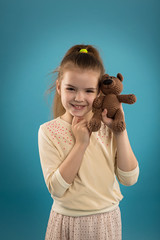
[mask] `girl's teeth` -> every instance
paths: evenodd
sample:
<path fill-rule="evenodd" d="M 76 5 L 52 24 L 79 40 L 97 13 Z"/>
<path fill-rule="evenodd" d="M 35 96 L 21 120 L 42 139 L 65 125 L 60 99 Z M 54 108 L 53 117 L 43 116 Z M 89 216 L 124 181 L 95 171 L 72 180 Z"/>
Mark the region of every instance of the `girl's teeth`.
<path fill-rule="evenodd" d="M 82 109 L 84 107 L 82 106 L 75 106 L 77 105 L 73 106 L 77 109 Z"/>

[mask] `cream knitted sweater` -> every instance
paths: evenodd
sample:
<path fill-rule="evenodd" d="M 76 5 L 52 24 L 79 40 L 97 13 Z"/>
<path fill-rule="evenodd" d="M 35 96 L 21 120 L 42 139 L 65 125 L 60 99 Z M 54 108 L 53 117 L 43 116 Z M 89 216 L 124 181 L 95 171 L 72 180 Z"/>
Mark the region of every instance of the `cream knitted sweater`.
<path fill-rule="evenodd" d="M 63 161 L 67 156 L 75 144 L 75 139 L 72 133 L 72 129 L 70 124 L 58 117 L 41 125 L 38 132 L 38 141 L 40 160 L 45 182 L 52 197 L 54 199 L 52 208 L 58 213 L 69 216 L 82 216 L 110 211 L 115 208 L 123 197 L 120 190 L 118 180 L 121 184 L 129 186 L 135 184 L 137 181 L 139 173 L 139 165 L 133 170 L 129 172 L 125 172 L 119 169 L 116 165 L 116 143 L 113 135 L 106 126 L 102 123 L 100 130 L 97 132 L 93 132 L 90 138 L 90 143 L 86 150 L 79 170 L 72 184 L 68 184 L 62 177 L 59 171 L 59 167 Z"/>

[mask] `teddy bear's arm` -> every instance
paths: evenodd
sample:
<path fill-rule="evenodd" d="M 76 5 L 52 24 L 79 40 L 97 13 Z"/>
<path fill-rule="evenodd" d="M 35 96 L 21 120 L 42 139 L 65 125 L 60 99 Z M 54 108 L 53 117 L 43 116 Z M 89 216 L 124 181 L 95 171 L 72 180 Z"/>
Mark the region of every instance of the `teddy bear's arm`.
<path fill-rule="evenodd" d="M 102 107 L 103 102 L 104 98 L 104 96 L 98 96 L 100 97 L 96 97 L 93 102 L 93 106 L 92 104 L 93 108 L 94 108 L 98 109 Z"/>
<path fill-rule="evenodd" d="M 90 132 L 94 132 L 99 130 L 101 126 L 102 114 L 102 108 L 104 97 L 105 96 L 98 96 L 100 97 L 96 97 L 93 102 L 92 107 L 92 112 L 94 113 L 89 123 L 88 124 L 88 129 Z"/>
<path fill-rule="evenodd" d="M 136 102 L 136 96 L 134 94 L 131 94 L 127 95 L 117 95 L 117 97 L 119 101 L 120 102 L 130 104 L 132 104 Z"/>

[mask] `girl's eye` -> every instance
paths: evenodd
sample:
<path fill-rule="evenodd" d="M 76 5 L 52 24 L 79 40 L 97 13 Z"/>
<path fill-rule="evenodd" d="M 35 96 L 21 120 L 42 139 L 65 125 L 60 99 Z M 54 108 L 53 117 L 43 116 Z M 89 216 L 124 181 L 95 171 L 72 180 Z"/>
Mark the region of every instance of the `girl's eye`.
<path fill-rule="evenodd" d="M 67 90 L 71 91 L 75 91 L 74 90 L 73 88 L 67 88 Z"/>
<path fill-rule="evenodd" d="M 87 90 L 88 93 L 93 93 L 95 92 L 91 90 Z"/>
<path fill-rule="evenodd" d="M 65 88 L 70 91 L 75 91 L 75 89 L 73 88 Z M 94 91 L 92 90 L 88 90 L 85 92 L 90 93 L 94 93 Z"/>

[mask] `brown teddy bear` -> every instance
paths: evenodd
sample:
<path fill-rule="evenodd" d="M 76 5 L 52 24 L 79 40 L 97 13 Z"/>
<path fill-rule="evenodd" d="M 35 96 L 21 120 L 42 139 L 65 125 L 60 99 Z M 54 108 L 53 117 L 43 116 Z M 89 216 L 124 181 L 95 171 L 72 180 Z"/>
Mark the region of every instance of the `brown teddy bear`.
<path fill-rule="evenodd" d="M 102 113 L 104 109 L 107 109 L 107 117 L 112 118 L 113 122 L 111 128 L 113 131 L 118 132 L 124 131 L 126 127 L 124 116 L 120 107 L 120 103 L 123 103 L 132 104 L 136 102 L 136 97 L 134 94 L 124 95 L 120 95 L 123 89 L 123 83 L 122 85 L 123 78 L 122 74 L 118 73 L 117 76 L 118 77 L 110 76 L 107 74 L 103 75 L 103 76 L 100 83 L 100 88 L 101 92 L 105 95 L 101 95 L 94 100 L 92 106 L 93 116 L 88 124 L 88 128 L 90 132 L 94 132 L 99 130 L 101 126 L 102 117 Z"/>

